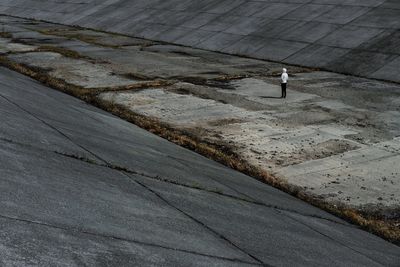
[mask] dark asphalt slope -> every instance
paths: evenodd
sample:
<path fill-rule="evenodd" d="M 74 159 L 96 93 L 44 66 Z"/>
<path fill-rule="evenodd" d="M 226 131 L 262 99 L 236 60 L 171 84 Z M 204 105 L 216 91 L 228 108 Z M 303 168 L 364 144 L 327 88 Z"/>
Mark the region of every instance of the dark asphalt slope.
<path fill-rule="evenodd" d="M 57 92 L 21 75 L 1 68 L 0 77 L 0 266 L 144 266 L 148 265 L 189 266 L 281 265 L 288 266 L 397 266 L 400 261 L 400 249 L 395 246 L 268 186 L 164 140 L 70 96 Z"/>
<path fill-rule="evenodd" d="M 40 19 L 64 24 L 81 26 L 126 34 L 138 37 L 175 43 L 194 47 L 312 67 L 318 67 L 339 72 L 400 82 L 400 5 L 399 0 L 219 0 L 82 0 L 1 0 L 0 5 L 0 13 L 10 15 Z"/>

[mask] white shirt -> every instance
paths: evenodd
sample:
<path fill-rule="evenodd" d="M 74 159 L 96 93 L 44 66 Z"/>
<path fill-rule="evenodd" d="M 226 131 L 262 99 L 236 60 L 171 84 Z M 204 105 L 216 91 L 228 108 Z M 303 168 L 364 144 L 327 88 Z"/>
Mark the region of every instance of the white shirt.
<path fill-rule="evenodd" d="M 283 83 L 287 83 L 287 82 L 289 78 L 287 73 L 282 73 L 281 78 L 281 82 Z"/>

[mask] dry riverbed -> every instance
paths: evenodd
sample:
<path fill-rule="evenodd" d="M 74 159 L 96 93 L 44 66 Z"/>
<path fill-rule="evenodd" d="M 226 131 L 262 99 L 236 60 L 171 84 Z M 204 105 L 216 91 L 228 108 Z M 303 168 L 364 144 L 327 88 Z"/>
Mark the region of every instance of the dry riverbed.
<path fill-rule="evenodd" d="M 2 64 L 104 108 L 160 135 L 278 187 L 313 203 L 345 217 L 388 238 L 400 240 L 400 164 L 400 85 L 338 74 L 227 55 L 118 35 L 4 16 L 0 18 L 3 31 L 0 38 L 0 51 Z M 278 76 L 282 67 L 288 68 L 291 76 L 287 99 L 279 99 L 280 93 Z"/>

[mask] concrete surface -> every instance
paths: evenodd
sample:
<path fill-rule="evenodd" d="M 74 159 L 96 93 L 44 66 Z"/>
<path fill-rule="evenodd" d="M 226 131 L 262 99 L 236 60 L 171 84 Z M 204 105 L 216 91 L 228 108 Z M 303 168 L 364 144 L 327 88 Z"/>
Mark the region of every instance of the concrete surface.
<path fill-rule="evenodd" d="M 130 266 L 134 265 L 165 266 L 244 266 L 248 265 L 301 266 L 396 266 L 400 259 L 400 249 L 395 246 L 268 186 L 168 142 L 124 121 L 71 97 L 53 90 L 19 74 L 0 68 L 0 109 L 2 121 L 0 125 L 0 182 L 2 190 L 0 197 L 0 262 L 2 266 Z M 217 193 L 212 191 L 213 185 L 222 189 Z M 130 171 L 119 171 L 123 167 Z"/>
<path fill-rule="evenodd" d="M 397 84 L 290 66 L 271 62 L 245 58 L 184 47 L 59 25 L 3 16 L 0 21 L 13 37 L 3 38 L 0 48 L 4 46 L 6 59 L 40 69 L 45 75 L 62 79 L 72 85 L 94 88 L 106 86 L 104 94 L 94 96 L 99 100 L 111 104 L 119 104 L 134 112 L 169 124 L 171 128 L 188 131 L 204 141 L 225 145 L 253 166 L 272 174 L 307 193 L 332 203 L 336 203 L 387 219 L 399 220 L 400 171 L 396 163 L 400 155 L 398 148 L 400 128 L 400 88 Z M 87 143 L 91 149 L 115 165 L 129 164 L 144 173 L 161 176 L 187 184 L 196 183 L 196 179 L 182 174 L 181 170 L 191 170 L 183 163 L 148 172 L 146 160 L 132 160 L 121 151 L 131 152 L 132 148 L 125 144 L 118 146 L 100 139 L 94 139 Z M 243 195 L 246 185 L 232 181 L 227 175 L 224 186 L 208 179 L 207 188 L 240 197 L 251 197 L 263 202 L 264 195 L 270 192 L 249 190 Z M 288 99 L 280 100 L 279 76 L 282 67 L 288 67 L 290 75 Z M 46 46 L 80 54 L 82 58 L 64 56 L 56 52 L 20 51 L 20 43 L 29 48 Z M 118 86 L 139 84 L 146 81 L 150 82 L 145 88 L 132 90 Z M 174 85 L 155 88 L 150 84 L 156 78 Z M 203 177 L 204 168 L 191 166 L 193 174 Z M 326 51 L 316 50 L 314 55 L 325 57 Z M 112 156 L 105 154 L 99 144 L 103 145 Z M 279 205 L 290 207 L 280 200 Z M 160 164 L 166 160 L 153 160 Z"/>
<path fill-rule="evenodd" d="M 357 1 L 347 0 L 327 1 L 323 0 L 269 1 L 238 0 L 234 1 L 227 0 L 223 1 L 215 0 L 202 1 L 192 0 L 153 0 L 144 2 L 140 0 L 93 0 L 79 1 L 61 0 L 57 1 L 45 0 L 3 0 L 0 4 L 0 13 L 15 16 L 32 18 L 69 25 L 76 25 L 148 39 L 168 42 L 200 48 L 263 59 L 281 61 L 292 64 L 298 64 L 303 66 L 318 67 L 333 71 L 399 82 L 400 70 L 392 65 L 400 59 L 400 49 L 397 45 L 400 27 L 400 13 L 399 4 L 394 0 L 379 0 Z M 366 63 L 375 69 L 356 68 Z M 387 51 L 387 46 L 394 47 L 391 51 Z M 257 40 L 256 47 L 250 40 Z M 316 57 L 316 52 L 321 53 L 322 57 Z"/>

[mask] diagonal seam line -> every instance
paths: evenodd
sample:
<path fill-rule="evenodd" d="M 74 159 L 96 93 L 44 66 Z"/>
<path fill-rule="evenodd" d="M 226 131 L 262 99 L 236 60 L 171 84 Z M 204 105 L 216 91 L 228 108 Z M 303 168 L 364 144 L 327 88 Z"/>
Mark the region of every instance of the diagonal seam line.
<path fill-rule="evenodd" d="M 7 97 L 1 94 L 0 93 L 0 97 L 4 98 L 6 101 L 14 105 L 31 116 L 38 120 L 44 124 L 48 127 L 54 130 L 72 143 L 79 147 L 93 156 L 106 164 L 108 164 L 105 160 L 101 158 L 89 150 L 82 146 L 74 142 L 71 138 L 55 127 L 48 123 L 44 120 L 33 114 L 27 110 L 22 107 L 18 104 L 14 102 Z"/>
<path fill-rule="evenodd" d="M 265 266 L 271 266 L 266 264 L 261 260 L 256 257 L 243 249 L 230 240 L 222 234 L 213 229 L 202 222 L 181 209 L 172 204 L 158 193 L 153 190 L 140 182 L 133 179 L 129 176 L 125 174 L 128 177 L 136 183 L 140 185 L 150 192 L 152 193 L 171 207 L 175 209 L 200 225 L 216 235 L 216 236 L 225 241 L 229 243 L 229 244 L 245 254 L 259 263 L 264 265 Z"/>
<path fill-rule="evenodd" d="M 154 194 L 159 198 L 165 202 L 170 206 L 181 212 L 192 220 L 198 223 L 221 238 L 247 255 L 251 258 L 255 260 L 259 263 L 263 264 L 263 262 L 254 256 L 245 251 L 236 245 L 228 239 L 222 235 L 202 223 L 183 211 L 169 203 L 168 201 L 163 198 L 155 192 L 148 188 L 144 185 L 137 181 L 134 181 L 137 183 L 148 190 Z M 59 130 L 53 126 L 49 124 L 43 120 L 32 114 L 17 104 L 10 100 L 6 97 L 0 94 L 1 98 L 2 97 L 9 102 L 13 104 L 25 112 L 29 114 L 33 117 L 37 119 L 49 127 L 55 130 L 63 136 L 75 144 L 69 137 Z M 89 150 L 82 146 L 78 144 L 75 145 L 77 145 L 86 151 L 102 161 L 109 166 L 109 163 L 96 155 Z M 121 172 L 131 180 L 132 179 L 130 176 L 123 172 Z"/>
<path fill-rule="evenodd" d="M 265 207 L 265 208 L 278 210 L 296 214 L 308 217 L 327 221 L 347 227 L 354 227 L 354 225 L 349 226 L 349 225 L 324 217 L 311 214 L 305 214 L 298 211 L 287 208 L 281 207 L 276 205 L 268 204 L 251 199 L 253 198 L 247 199 L 241 198 L 236 196 L 206 188 L 198 187 L 165 178 L 158 176 L 154 176 L 136 171 L 129 169 L 125 169 L 121 167 L 108 164 L 102 164 L 91 161 L 90 160 L 76 155 L 68 154 L 56 151 L 49 150 L 38 147 L 32 145 L 20 143 L 6 138 L 0 137 L 0 142 L 6 142 L 22 146 L 33 148 L 38 150 L 43 151 L 54 153 L 61 156 L 80 161 L 87 164 L 94 165 L 111 169 L 130 174 L 138 175 L 148 179 L 170 184 L 174 186 L 179 186 L 213 194 L 216 194 L 223 197 L 231 198 L 236 200 L 245 202 Z"/>
<path fill-rule="evenodd" d="M 283 213 L 280 213 L 284 216 L 298 223 L 299 223 L 315 232 L 327 238 L 340 245 L 357 253 L 380 265 L 385 266 L 380 262 L 379 262 L 375 259 L 374 259 L 367 255 L 353 248 L 326 234 L 318 230 L 313 228 L 312 226 L 308 225 L 301 221 L 294 218 L 293 217 Z"/>
<path fill-rule="evenodd" d="M 138 244 L 140 245 L 147 246 L 155 247 L 170 250 L 177 251 L 190 254 L 213 258 L 235 262 L 239 262 L 243 263 L 256 265 L 257 264 L 238 259 L 234 259 L 218 256 L 210 255 L 193 251 L 165 246 L 146 242 L 141 241 L 133 239 L 124 238 L 116 236 L 105 234 L 93 232 L 86 230 L 73 227 L 64 227 L 57 225 L 52 224 L 38 221 L 34 221 L 27 219 L 18 218 L 10 216 L 0 214 L 0 218 L 7 220 L 11 220 L 29 224 L 33 224 L 39 226 L 45 227 L 62 230 L 71 233 L 71 232 L 109 239 L 113 239 L 115 240 Z"/>

